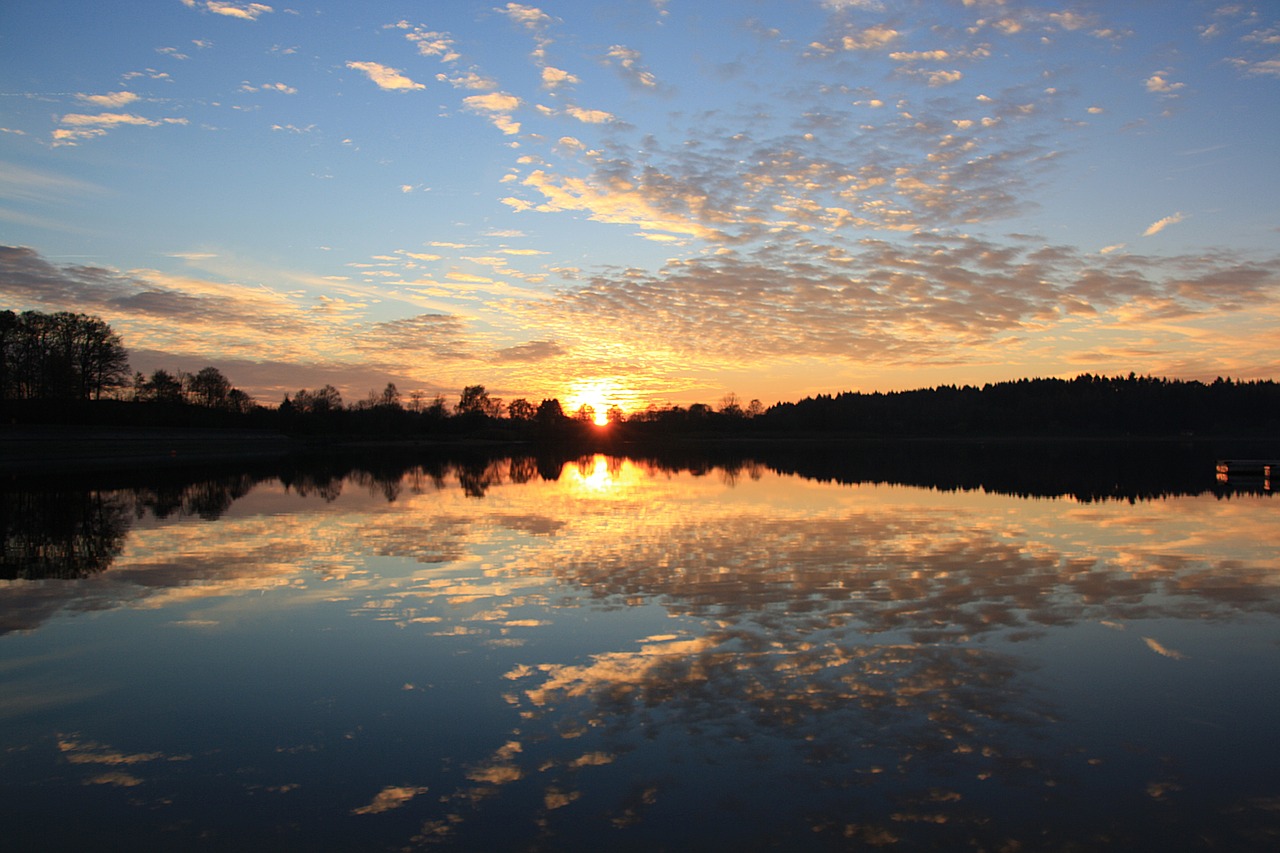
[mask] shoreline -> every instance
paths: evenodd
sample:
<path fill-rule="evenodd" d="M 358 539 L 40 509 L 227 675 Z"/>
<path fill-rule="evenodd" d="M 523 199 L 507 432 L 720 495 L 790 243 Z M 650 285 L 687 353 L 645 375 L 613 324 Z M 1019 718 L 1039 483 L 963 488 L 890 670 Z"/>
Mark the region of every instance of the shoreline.
<path fill-rule="evenodd" d="M 242 430 L 124 427 L 26 426 L 0 428 L 0 470 L 16 472 L 51 469 L 102 469 L 215 463 L 224 461 L 278 458 L 300 448 L 295 440 L 282 434 Z"/>
<path fill-rule="evenodd" d="M 354 435 L 293 436 L 273 431 L 205 428 L 56 425 L 0 425 L 0 472 L 25 473 L 42 470 L 90 470 L 135 469 L 146 466 L 166 467 L 280 459 L 297 454 L 337 452 L 355 454 L 423 451 L 468 453 L 480 449 L 510 448 L 564 450 L 566 443 L 451 437 L 385 437 Z M 596 440 L 567 443 L 583 452 L 630 454 L 667 450 L 687 451 L 818 446 L 967 446 L 1164 445 L 1244 445 L 1277 447 L 1277 440 L 1255 435 L 1178 435 L 1148 436 L 992 435 L 890 437 L 809 433 L 793 435 L 745 435 L 601 436 Z"/>

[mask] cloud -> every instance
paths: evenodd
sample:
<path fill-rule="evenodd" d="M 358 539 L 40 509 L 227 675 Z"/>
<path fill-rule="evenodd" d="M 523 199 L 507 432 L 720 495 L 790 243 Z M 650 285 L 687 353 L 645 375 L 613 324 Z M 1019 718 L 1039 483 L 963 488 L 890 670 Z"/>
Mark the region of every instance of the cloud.
<path fill-rule="evenodd" d="M 505 135 L 515 135 L 519 133 L 521 129 L 521 124 L 506 115 L 496 114 L 491 117 L 492 124 Z"/>
<path fill-rule="evenodd" d="M 60 121 L 64 124 L 74 126 L 106 126 L 121 125 L 158 126 L 164 122 L 132 114 L 116 113 L 89 114 L 65 114 Z"/>
<path fill-rule="evenodd" d="M 156 127 L 168 124 L 173 125 L 186 125 L 189 121 L 184 118 L 149 119 L 135 114 L 120 113 L 83 114 L 70 113 L 62 116 L 59 123 L 69 126 L 53 130 L 52 136 L 54 146 L 65 145 L 75 145 L 79 141 L 105 135 L 108 129 L 121 126 L 133 126 Z"/>
<path fill-rule="evenodd" d="M 1227 61 L 1239 70 L 1250 76 L 1265 76 L 1280 77 L 1280 59 L 1258 60 L 1254 61 L 1238 58 L 1232 58 Z"/>
<path fill-rule="evenodd" d="M 537 362 L 565 354 L 565 350 L 557 343 L 550 341 L 533 341 L 528 343 L 502 349 L 496 353 L 497 357 L 503 361 Z"/>
<path fill-rule="evenodd" d="M 1180 223 L 1186 218 L 1183 213 L 1179 212 L 1174 214 L 1160 219 L 1150 224 L 1143 233 L 1144 238 L 1157 234 L 1169 226 Z"/>
<path fill-rule="evenodd" d="M 0 247 L 0 294 L 15 303 L 63 310 L 69 306 L 111 317 L 131 317 L 155 333 L 167 328 L 170 336 L 180 336 L 182 328 L 204 329 L 209 323 L 230 337 L 244 333 L 248 341 L 270 330 L 273 336 L 284 330 L 273 325 L 291 326 L 297 308 L 289 298 L 257 289 L 171 276 L 154 271 L 125 273 L 103 267 L 79 265 L 54 266 L 29 247 Z"/>
<path fill-rule="evenodd" d="M 636 260 L 631 274 L 665 311 L 679 306 L 664 282 L 678 278 L 694 287 L 719 282 L 714 270 L 743 270 L 769 307 L 807 317 L 809 309 L 766 283 L 771 260 L 785 256 L 776 281 L 793 283 L 821 305 L 866 286 L 869 306 L 884 305 L 884 313 L 863 315 L 836 299 L 845 322 L 869 324 L 856 350 L 879 352 L 868 340 L 903 353 L 915 348 L 941 359 L 948 347 L 928 345 L 928 324 L 899 324 L 899 307 L 924 304 L 942 334 L 960 334 L 956 352 L 977 353 L 1004 330 L 1015 335 L 1034 324 L 1076 323 L 1109 303 L 1125 306 L 1112 320 L 1135 327 L 1152 317 L 1199 311 L 1198 302 L 1172 285 L 1169 270 L 1102 242 L 1072 251 L 1072 262 L 1036 280 L 1010 268 L 1003 275 L 1028 287 L 1025 293 L 1000 292 L 1001 281 L 960 257 L 949 271 L 914 250 L 946 235 L 1018 230 L 1003 219 L 1035 208 L 1040 183 L 1094 140 L 1060 131 L 1105 102 L 1109 113 L 1129 108 L 1092 97 L 1078 71 L 1051 63 L 1052 53 L 1094 41 L 1085 18 L 992 1 L 954 9 L 982 27 L 926 26 L 895 7 L 893 17 L 863 14 L 877 3 L 830 0 L 816 26 L 828 49 L 818 63 L 806 48 L 811 36 L 792 41 L 762 24 L 751 29 L 770 46 L 755 69 L 721 69 L 695 90 L 682 76 L 680 58 L 627 46 L 626 30 L 594 43 L 566 40 L 552 65 L 541 56 L 505 89 L 457 47 L 480 42 L 403 19 L 379 31 L 401 67 L 333 58 L 385 89 L 430 89 L 429 75 L 445 83 L 420 118 L 480 125 L 469 110 L 502 132 L 482 134 L 498 150 L 520 147 L 494 171 L 503 203 L 533 228 L 568 226 L 592 234 L 663 241 L 669 245 L 638 247 L 645 258 L 677 257 L 688 265 Z M 412 311 L 474 317 L 490 311 L 498 281 L 463 281 L 456 276 L 485 273 L 519 286 L 568 263 L 514 257 L 480 237 L 474 252 L 501 255 L 526 278 L 458 261 L 401 260 L 365 274 L 339 268 L 369 288 L 344 309 L 349 315 L 374 310 L 384 320 L 411 303 Z M 73 144 L 126 126 L 157 127 L 152 90 L 105 83 L 70 98 L 54 144 Z M 662 122 L 644 130 L 628 123 L 627 108 L 644 117 L 655 104 L 565 94 L 584 77 L 592 84 L 589 61 L 595 59 L 646 93 L 660 93 L 659 76 L 702 104 L 669 103 Z M 559 23 L 537 6 L 502 1 L 486 4 L 487 25 L 517 44 Z M 576 259 L 583 271 L 560 282 L 598 281 L 611 299 L 633 293 L 616 276 Z M 294 92 L 271 72 L 242 71 L 229 79 L 247 92 Z M 502 330 L 505 341 L 556 340 L 576 354 L 578 340 L 545 326 Z M 1182 91 L 1167 57 L 1144 67 L 1160 96 Z M 159 315 L 184 310 L 184 302 L 160 290 L 131 303 Z M 1043 38 L 1046 65 L 994 67 Z M 304 145 L 307 126 L 286 125 L 281 114 L 273 147 Z M 784 343 L 794 332 L 783 318 L 767 318 L 763 306 L 758 320 Z M 383 190 L 424 186 L 411 172 L 389 173 Z M 973 333 L 946 318 L 946 303 L 936 293 L 950 293 Z M 883 269 L 868 265 L 873 238 L 888 242 Z M 711 287 L 713 309 L 732 311 L 737 303 Z M 1231 48 L 1250 61 L 1270 59 L 1240 41 Z M 1260 299 L 1258 286 L 1245 283 L 1233 299 Z M 774 257 L 755 253 L 766 244 L 784 244 Z M 908 258 L 937 278 L 914 277 Z M 1013 36 L 1018 45 L 1005 44 L 996 21 Z M 1147 230 L 1150 236 L 1177 220 L 1169 218 Z M 212 15 L 206 3 L 192 1 L 189 7 Z M 713 253 L 724 253 L 722 266 L 706 261 Z M 1135 275 L 1118 271 L 1122 254 Z M 192 100 L 181 115 L 199 115 Z M 1106 286 L 1120 294 L 1107 304 Z M 827 86 L 799 84 L 825 78 Z M 199 300 L 185 310 L 208 309 Z M 1024 258 L 1032 251 L 1014 240 Z"/>
<path fill-rule="evenodd" d="M 938 49 L 927 51 L 902 51 L 890 53 L 889 58 L 895 61 L 943 61 L 950 57 L 949 51 Z"/>
<path fill-rule="evenodd" d="M 535 207 L 534 203 L 524 199 L 509 196 L 500 199 L 500 202 L 507 205 L 512 208 L 515 212 L 519 213 L 534 209 Z"/>
<path fill-rule="evenodd" d="M 1066 10 L 1062 12 L 1052 12 L 1047 14 L 1047 18 L 1052 22 L 1063 29 L 1072 31 L 1095 25 L 1092 16 L 1082 15 L 1070 10 Z"/>
<path fill-rule="evenodd" d="M 547 48 L 552 44 L 552 40 L 544 33 L 552 22 L 552 18 L 538 8 L 511 2 L 504 7 L 493 10 L 507 17 L 514 22 L 534 34 L 535 47 L 531 54 L 535 62 L 540 65 L 545 63 Z"/>
<path fill-rule="evenodd" d="M 438 80 L 448 83 L 455 88 L 475 90 L 492 90 L 497 88 L 497 83 L 490 78 L 481 75 L 474 71 L 469 71 L 464 73 L 459 73 L 452 76 L 442 73 L 436 76 Z"/>
<path fill-rule="evenodd" d="M 81 200 L 98 196 L 106 191 L 100 186 L 58 174 L 29 168 L 10 162 L 0 161 L 0 198 L 19 201 L 45 203 L 66 201 L 70 199 Z"/>
<path fill-rule="evenodd" d="M 137 346 L 177 353 L 313 364 L 341 360 L 356 353 L 350 342 L 363 333 L 355 318 L 311 311 L 299 296 L 249 285 L 167 274 L 156 270 L 121 271 L 95 266 L 52 264 L 30 248 L 0 246 L 0 302 L 43 310 L 75 310 L 100 315 L 120 333 L 131 350 Z"/>
<path fill-rule="evenodd" d="M 642 65 L 640 52 L 631 48 L 621 45 L 612 45 L 606 55 L 608 61 L 616 65 L 626 80 L 634 85 L 647 89 L 653 89 L 658 87 L 658 82 L 656 76 Z"/>
<path fill-rule="evenodd" d="M 438 57 L 443 63 L 454 63 L 460 59 L 460 54 L 456 51 L 454 37 L 448 33 L 433 31 L 420 27 L 416 27 L 406 34 L 405 38 L 415 45 L 421 55 Z M 401 22 L 401 28 L 409 29 L 407 23 Z"/>
<path fill-rule="evenodd" d="M 1181 660 L 1185 657 L 1182 653 L 1164 646 L 1153 638 L 1143 637 L 1143 640 L 1147 647 L 1157 654 L 1176 660 Z"/>
<path fill-rule="evenodd" d="M 962 72 L 955 70 L 937 70 L 911 69 L 900 73 L 924 79 L 928 87 L 935 88 L 959 82 L 963 76 Z"/>
<path fill-rule="evenodd" d="M 464 98 L 463 103 L 469 109 L 487 112 L 510 112 L 519 107 L 521 102 L 519 98 L 509 94 L 498 92 L 494 92 L 482 95 L 475 95 Z"/>
<path fill-rule="evenodd" d="M 403 806 L 416 796 L 427 791 L 428 787 L 388 786 L 378 793 L 369 804 L 351 810 L 352 815 L 377 814 L 396 809 Z"/>
<path fill-rule="evenodd" d="M 465 284 L 492 284 L 496 281 L 492 278 L 493 277 L 455 271 L 446 274 L 445 279 Z"/>
<path fill-rule="evenodd" d="M 545 66 L 541 73 L 543 84 L 546 88 L 551 89 L 564 85 L 569 85 L 576 84 L 580 82 L 579 78 L 569 72 L 550 66 Z"/>
<path fill-rule="evenodd" d="M 589 210 L 597 221 L 681 221 L 668 235 L 698 235 L 717 240 L 768 239 L 770 234 L 814 229 L 850 236 L 855 229 L 907 231 L 994 220 L 1014 214 L 1028 205 L 1029 189 L 1055 164 L 1057 153 L 1040 148 L 1042 125 L 1053 118 L 1046 94 L 984 99 L 984 115 L 974 115 L 955 103 L 943 110 L 893 111 L 882 117 L 858 118 L 817 98 L 795 97 L 771 119 L 780 124 L 788 119 L 809 132 L 801 137 L 784 132 L 770 138 L 756 117 L 719 115 L 711 122 L 690 119 L 678 144 L 665 145 L 662 136 L 649 135 L 626 151 L 591 145 L 575 137 L 554 137 L 553 152 L 592 170 L 587 176 L 540 161 L 542 175 L 523 179 L 551 200 L 514 193 L 502 201 L 518 211 Z M 565 112 L 583 119 L 605 117 L 573 108 Z M 636 201 L 641 199 L 652 215 L 639 216 Z M 651 239 L 664 229 L 645 227 L 644 234 Z M 503 182 L 516 182 L 518 170 L 512 169 Z M 563 171 L 573 179 L 563 182 L 553 176 Z"/>
<path fill-rule="evenodd" d="M 99 108 L 106 109 L 116 109 L 138 100 L 138 95 L 128 91 L 122 91 L 101 95 L 92 95 L 77 93 L 76 98 Z"/>
<path fill-rule="evenodd" d="M 248 284 L 166 274 L 155 270 L 120 271 L 105 267 L 52 263 L 30 248 L 0 246 L 0 304 L 19 310 L 72 310 L 99 315 L 121 334 L 131 354 L 149 352 L 147 364 L 168 369 L 200 362 L 232 363 L 253 382 L 236 384 L 260 398 L 278 400 L 281 393 L 304 385 L 328 382 L 360 392 L 393 380 L 403 388 L 462 385 L 488 373 L 487 383 L 521 381 L 545 388 L 536 365 L 567 355 L 567 350 L 548 336 L 503 350 L 499 360 L 467 315 L 492 298 L 502 314 L 512 305 L 533 306 L 545 300 L 542 293 L 516 287 L 489 277 L 460 272 L 449 273 L 447 286 L 422 279 L 353 286 L 330 278 L 312 281 L 286 271 L 259 271 Z M 388 320 L 370 319 L 375 300 L 379 311 L 401 311 L 419 304 L 433 304 L 432 309 Z M 410 267 L 409 258 L 433 260 L 430 254 L 405 252 L 391 257 Z M 255 283 L 264 279 L 289 283 L 290 291 L 273 290 Z M 215 252 L 189 256 L 202 262 L 218 259 Z M 463 314 L 433 307 L 444 299 Z M 206 267 L 231 268 L 228 258 Z"/>
<path fill-rule="evenodd" d="M 1168 79 L 1169 72 L 1165 71 L 1154 74 L 1147 78 L 1144 85 L 1147 91 L 1153 93 L 1172 96 L 1179 90 L 1184 88 L 1185 84 L 1180 82 L 1173 82 Z"/>
<path fill-rule="evenodd" d="M 505 6 L 494 10 L 531 30 L 540 30 L 546 27 L 552 20 L 549 16 L 538 8 L 510 2 Z"/>
<path fill-rule="evenodd" d="M 416 82 L 405 76 L 398 70 L 375 62 L 357 61 L 350 61 L 346 63 L 346 67 L 364 72 L 374 84 L 385 90 L 414 90 L 425 89 L 424 85 Z"/>
<path fill-rule="evenodd" d="M 460 318 L 445 314 L 419 314 L 414 316 L 373 324 L 361 332 L 361 336 L 355 345 L 357 350 L 374 357 L 391 367 L 403 365 L 426 354 L 433 358 L 444 359 L 463 359 L 471 356 L 472 348 L 465 337 L 466 326 Z"/>
<path fill-rule="evenodd" d="M 513 120 L 509 113 L 519 107 L 522 101 L 517 97 L 503 92 L 492 92 L 487 94 L 467 96 L 463 100 L 463 104 L 466 109 L 488 115 L 495 126 L 506 135 L 513 135 L 520 132 L 520 123 Z"/>
<path fill-rule="evenodd" d="M 572 117 L 584 123 L 593 124 L 598 124 L 607 123 L 614 120 L 615 117 L 612 114 L 602 110 L 592 110 L 584 109 L 574 106 L 565 108 L 565 112 Z"/>
<path fill-rule="evenodd" d="M 202 8 L 210 13 L 252 21 L 257 20 L 261 15 L 275 11 L 272 7 L 264 4 L 256 3 L 245 3 L 223 2 L 223 0 L 207 0 L 201 4 L 195 0 L 182 0 L 183 4 L 189 8 Z"/>
<path fill-rule="evenodd" d="M 847 51 L 872 50 L 883 48 L 901 38 L 901 32 L 886 26 L 876 25 L 845 36 L 840 41 L 840 46 Z"/>
<path fill-rule="evenodd" d="M 856 9 L 872 11 L 879 11 L 884 8 L 881 0 L 821 0 L 821 5 L 826 8 L 834 12 L 842 12 L 852 9 Z"/>
<path fill-rule="evenodd" d="M 78 302 L 92 306 L 99 306 L 116 293 L 137 288 L 134 280 L 102 268 L 85 266 L 70 266 L 59 268 L 45 260 L 36 250 L 26 247 L 0 246 L 0 290 L 8 300 L 18 304 L 28 304 L 56 306 Z"/>
<path fill-rule="evenodd" d="M 264 84 L 260 86 L 254 86 L 246 82 L 242 85 L 240 90 L 251 93 L 261 91 L 275 92 L 292 95 L 297 93 L 297 89 L 281 82 Z"/>
<path fill-rule="evenodd" d="M 551 331 L 569 326 L 586 337 L 624 338 L 655 362 L 696 360 L 707 365 L 763 364 L 789 358 L 820 358 L 831 370 L 836 363 L 937 367 L 999 358 L 1004 364 L 1035 348 L 1045 329 L 1074 329 L 1087 340 L 1084 330 L 1161 334 L 1160 325 L 1174 316 L 1184 321 L 1221 316 L 1224 311 L 1263 315 L 1280 310 L 1280 258 L 1245 264 L 1229 257 L 1156 259 L 1130 254 L 1112 257 L 1031 243 L 1000 245 L 973 237 L 917 235 L 907 242 L 864 239 L 856 252 L 801 240 L 744 254 L 673 262 L 654 274 L 637 271 L 593 277 L 588 285 L 564 290 L 537 312 L 556 318 L 556 325 L 537 326 Z M 538 323 L 532 307 L 523 322 Z"/>
<path fill-rule="evenodd" d="M 127 72 L 120 76 L 125 80 L 131 80 L 144 77 L 154 80 L 171 80 L 171 75 L 166 72 L 161 72 L 151 68 L 148 68 L 143 71 L 137 71 Z"/>
<path fill-rule="evenodd" d="M 531 208 L 543 212 L 580 210 L 588 212 L 591 219 L 601 222 L 635 225 L 646 231 L 659 231 L 717 241 L 726 240 L 726 235 L 717 229 L 701 224 L 700 217 L 689 215 L 688 208 L 701 208 L 702 202 L 695 187 L 689 187 L 685 193 L 671 186 L 638 185 L 621 178 L 609 178 L 600 182 L 567 176 L 553 176 L 542 170 L 535 170 L 521 184 L 537 190 L 546 200 L 534 206 L 517 200 L 502 200 L 518 210 Z M 676 195 L 668 195 L 663 191 L 676 189 Z"/>

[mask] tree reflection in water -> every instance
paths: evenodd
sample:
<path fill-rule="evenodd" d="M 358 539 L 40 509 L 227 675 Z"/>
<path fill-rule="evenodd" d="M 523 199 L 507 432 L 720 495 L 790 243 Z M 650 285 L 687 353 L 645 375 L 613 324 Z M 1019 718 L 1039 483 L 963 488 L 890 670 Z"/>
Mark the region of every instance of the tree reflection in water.
<path fill-rule="evenodd" d="M 52 578 L 67 579 L 84 577 L 106 570 L 121 552 L 134 506 L 125 496 L 114 493 L 75 491 L 0 492 L 0 535 L 4 536 L 0 555 L 0 580 Z"/>

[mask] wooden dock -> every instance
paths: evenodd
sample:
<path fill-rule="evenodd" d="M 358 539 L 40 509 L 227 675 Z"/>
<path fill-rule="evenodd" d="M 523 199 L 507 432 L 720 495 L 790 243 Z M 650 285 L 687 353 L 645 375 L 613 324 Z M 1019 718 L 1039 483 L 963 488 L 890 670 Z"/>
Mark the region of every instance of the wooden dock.
<path fill-rule="evenodd" d="M 1217 462 L 1216 470 L 1220 474 L 1238 474 L 1269 477 L 1275 473 L 1280 473 L 1280 460 L 1268 459 L 1224 459 Z"/>
<path fill-rule="evenodd" d="M 1217 461 L 1216 470 L 1216 478 L 1219 483 L 1248 488 L 1259 488 L 1264 492 L 1270 493 L 1280 474 L 1280 460 L 1270 459 L 1222 459 Z"/>

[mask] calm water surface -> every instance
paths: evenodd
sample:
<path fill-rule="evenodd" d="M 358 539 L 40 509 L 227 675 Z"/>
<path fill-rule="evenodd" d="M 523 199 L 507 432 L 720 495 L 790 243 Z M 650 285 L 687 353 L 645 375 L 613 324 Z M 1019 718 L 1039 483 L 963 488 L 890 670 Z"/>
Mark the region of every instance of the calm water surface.
<path fill-rule="evenodd" d="M 1260 489 L 1192 491 L 1148 499 L 1025 498 L 992 491 L 823 482 L 756 465 L 665 467 L 621 458 L 590 455 L 563 465 L 524 459 L 335 474 L 240 475 L 160 487 L 10 490 L 4 497 L 5 573 L 0 583 L 0 810 L 6 849 L 722 849 L 1273 849 L 1280 840 L 1280 500 Z"/>

